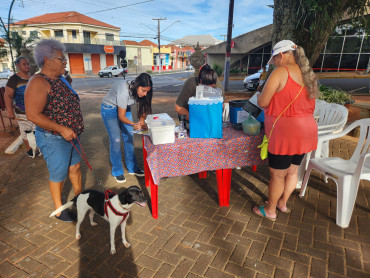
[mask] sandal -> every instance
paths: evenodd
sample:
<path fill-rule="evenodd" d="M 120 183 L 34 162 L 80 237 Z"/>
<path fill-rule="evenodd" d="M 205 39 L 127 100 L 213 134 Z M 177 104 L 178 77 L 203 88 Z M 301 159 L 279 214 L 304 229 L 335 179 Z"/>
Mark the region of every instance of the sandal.
<path fill-rule="evenodd" d="M 276 206 L 276 209 L 283 213 L 290 213 L 291 211 L 291 209 L 287 207 L 287 210 L 286 211 L 282 211 L 281 209 Z M 268 200 L 267 200 L 263 202 L 266 203 L 264 204 L 268 205 Z"/>
<path fill-rule="evenodd" d="M 267 216 L 265 211 L 264 206 L 258 206 L 253 207 L 252 211 L 257 215 L 265 218 L 269 220 L 275 222 L 276 220 L 276 216 L 275 218 L 269 217 Z M 257 207 L 259 212 L 260 212 L 260 214 L 253 209 L 256 207 Z"/>

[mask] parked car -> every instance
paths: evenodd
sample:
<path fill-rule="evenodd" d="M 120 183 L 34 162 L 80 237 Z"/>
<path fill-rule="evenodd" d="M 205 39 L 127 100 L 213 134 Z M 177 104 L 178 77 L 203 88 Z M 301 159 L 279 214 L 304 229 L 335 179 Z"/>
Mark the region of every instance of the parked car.
<path fill-rule="evenodd" d="M 102 78 L 105 76 L 108 76 L 110 78 L 113 76 L 117 77 L 121 74 L 122 75 L 123 70 L 117 66 L 109 66 L 99 71 L 98 75 Z"/>
<path fill-rule="evenodd" d="M 243 82 L 245 88 L 249 90 L 257 90 L 257 89 L 259 85 L 259 80 L 260 76 L 263 71 L 263 68 L 258 71 L 258 72 L 246 77 L 245 78 Z M 268 71 L 268 69 L 269 65 L 266 66 L 266 71 Z"/>
<path fill-rule="evenodd" d="M 13 72 L 11 70 L 7 69 L 6 69 L 0 72 L 0 79 L 2 78 L 6 79 L 10 79 L 8 78 L 13 75 Z"/>
<path fill-rule="evenodd" d="M 194 70 L 194 67 L 192 65 L 188 65 L 186 68 L 186 70 Z"/>

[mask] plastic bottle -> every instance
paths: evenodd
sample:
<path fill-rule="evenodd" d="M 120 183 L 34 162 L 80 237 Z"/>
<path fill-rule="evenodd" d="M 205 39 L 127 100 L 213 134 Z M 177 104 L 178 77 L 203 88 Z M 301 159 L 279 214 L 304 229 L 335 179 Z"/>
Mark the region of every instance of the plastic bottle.
<path fill-rule="evenodd" d="M 180 139 L 183 138 L 187 138 L 187 130 L 185 128 L 185 117 L 187 116 L 183 115 L 181 115 L 179 116 L 180 122 L 179 130 L 178 134 L 178 138 Z"/>

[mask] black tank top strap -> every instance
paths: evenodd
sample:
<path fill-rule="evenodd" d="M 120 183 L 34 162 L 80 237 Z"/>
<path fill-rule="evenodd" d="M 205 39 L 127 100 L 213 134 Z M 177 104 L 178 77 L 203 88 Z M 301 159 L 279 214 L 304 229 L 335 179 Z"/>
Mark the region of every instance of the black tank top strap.
<path fill-rule="evenodd" d="M 44 74 L 40 72 L 39 75 L 45 78 L 47 82 L 48 81 L 50 84 L 51 86 L 53 82 L 48 76 L 47 76 Z"/>

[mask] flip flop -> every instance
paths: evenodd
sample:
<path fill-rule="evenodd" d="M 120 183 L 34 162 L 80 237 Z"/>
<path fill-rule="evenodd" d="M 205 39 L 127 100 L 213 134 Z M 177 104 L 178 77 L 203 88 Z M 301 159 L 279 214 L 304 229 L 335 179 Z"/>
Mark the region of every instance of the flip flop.
<path fill-rule="evenodd" d="M 258 209 L 261 214 L 258 213 L 254 211 L 254 206 L 252 209 L 253 213 L 254 213 L 259 216 L 262 217 L 263 217 L 273 222 L 277 221 L 276 220 L 276 218 L 268 217 L 265 212 L 264 207 L 265 206 L 258 206 Z"/>
<path fill-rule="evenodd" d="M 287 207 L 287 210 L 286 211 L 282 211 L 281 209 L 276 206 L 276 209 L 283 213 L 290 213 L 291 211 L 291 209 Z M 267 200 L 263 202 L 266 203 L 264 204 L 268 205 L 268 200 Z"/>

